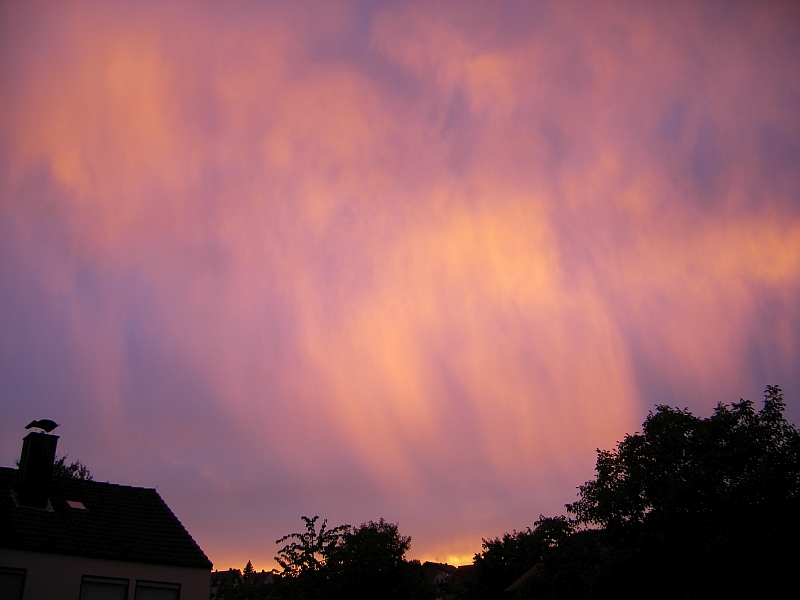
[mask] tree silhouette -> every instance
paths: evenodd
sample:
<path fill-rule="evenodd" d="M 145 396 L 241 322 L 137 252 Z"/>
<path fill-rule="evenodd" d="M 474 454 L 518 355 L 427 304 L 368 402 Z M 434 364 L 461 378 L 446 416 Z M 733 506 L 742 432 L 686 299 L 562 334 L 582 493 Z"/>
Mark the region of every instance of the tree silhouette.
<path fill-rule="evenodd" d="M 381 518 L 378 522 L 369 521 L 356 528 L 349 528 L 342 536 L 341 543 L 330 548 L 327 557 L 326 569 L 334 597 L 357 599 L 407 597 L 407 572 L 405 568 L 404 556 L 410 545 L 411 538 L 400 535 L 396 524 L 390 523 Z"/>
<path fill-rule="evenodd" d="M 317 533 L 315 518 L 302 517 L 306 525 L 306 533 L 288 534 L 275 543 L 295 540 L 283 547 L 276 558 L 283 568 L 282 577 L 275 592 L 276 597 L 324 600 L 381 598 L 392 599 L 429 599 L 435 597 L 436 591 L 425 579 L 420 561 L 406 561 L 405 556 L 412 538 L 400 535 L 397 524 L 390 523 L 381 518 L 378 522 L 370 521 L 358 527 L 343 525 L 327 530 L 325 520 Z"/>
<path fill-rule="evenodd" d="M 532 528 L 527 528 L 519 532 L 505 533 L 502 538 L 482 541 L 483 551 L 474 556 L 475 574 L 474 582 L 469 587 L 467 598 L 502 598 L 504 591 L 522 575 L 541 562 L 561 546 L 573 531 L 573 524 L 564 516 L 548 518 L 541 515 Z"/>
<path fill-rule="evenodd" d="M 253 566 L 251 561 L 248 560 L 247 564 L 246 565 L 243 570 L 242 574 L 245 579 L 254 574 L 255 570 Z"/>
<path fill-rule="evenodd" d="M 53 466 L 52 475 L 58 477 L 62 477 L 88 481 L 93 481 L 93 476 L 87 467 L 79 460 L 72 461 L 70 464 L 67 464 L 68 455 L 58 456 L 54 461 Z M 15 466 L 19 468 L 20 464 L 19 459 L 14 459 Z"/>
<path fill-rule="evenodd" d="M 706 522 L 728 517 L 740 517 L 743 510 L 772 510 L 800 496 L 800 432 L 783 418 L 785 405 L 780 387 L 767 386 L 763 408 L 757 413 L 748 399 L 729 405 L 719 404 L 710 418 L 702 419 L 694 416 L 688 410 L 659 406 L 645 420 L 642 433 L 626 436 L 613 451 L 598 451 L 596 478 L 579 487 L 580 500 L 567 506 L 567 510 L 581 523 L 612 527 L 628 524 L 664 521 L 674 523 L 701 518 Z"/>
<path fill-rule="evenodd" d="M 325 559 L 330 550 L 338 544 L 343 534 L 350 529 L 350 525 L 341 525 L 329 530 L 327 528 L 327 519 L 323 520 L 319 532 L 316 531 L 316 523 L 319 517 L 309 518 L 303 515 L 301 519 L 306 523 L 306 533 L 291 533 L 277 540 L 276 545 L 291 540 L 297 540 L 287 544 L 278 551 L 278 556 L 274 558 L 283 569 L 283 575 L 291 577 L 297 577 L 305 573 L 317 571 L 324 565 Z"/>
<path fill-rule="evenodd" d="M 686 409 L 659 406 L 647 416 L 640 433 L 626 436 L 613 450 L 598 450 L 595 478 L 579 487 L 579 500 L 566 506 L 574 529 L 564 526 L 549 544 L 536 543 L 538 527 L 484 543 L 484 551 L 475 558 L 475 579 L 469 598 L 665 598 L 772 597 L 794 583 L 795 547 L 800 531 L 800 432 L 783 417 L 785 405 L 780 387 L 767 385 L 762 409 L 756 411 L 749 400 L 717 405 L 709 418 L 698 418 Z M 507 593 L 507 583 L 515 576 L 516 580 Z"/>
<path fill-rule="evenodd" d="M 57 476 L 89 481 L 93 480 L 93 476 L 87 467 L 79 460 L 72 461 L 69 465 L 66 462 L 69 455 L 64 455 L 54 460 L 53 471 L 53 475 Z"/>

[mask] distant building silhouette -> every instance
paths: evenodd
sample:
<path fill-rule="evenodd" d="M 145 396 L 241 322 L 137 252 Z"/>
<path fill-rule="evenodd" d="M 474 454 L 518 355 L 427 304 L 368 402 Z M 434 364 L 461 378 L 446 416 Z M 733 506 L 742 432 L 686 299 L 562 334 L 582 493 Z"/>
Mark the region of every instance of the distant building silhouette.
<path fill-rule="evenodd" d="M 465 588 L 466 583 L 471 580 L 474 574 L 474 564 L 458 566 L 458 567 L 444 563 L 427 561 L 422 564 L 423 571 L 426 581 L 436 587 L 442 598 L 448 599 L 459 597 Z"/>
<path fill-rule="evenodd" d="M 440 586 L 451 582 L 453 577 L 457 572 L 457 567 L 445 563 L 441 563 L 426 561 L 422 566 L 427 581 L 435 585 Z"/>
<path fill-rule="evenodd" d="M 226 571 L 215 571 L 211 573 L 211 581 L 210 600 L 216 600 L 224 598 L 228 598 L 235 594 L 239 589 L 257 589 L 272 585 L 275 580 L 275 573 L 268 571 L 255 572 L 248 575 L 243 575 L 241 571 L 237 569 L 230 569 Z"/>

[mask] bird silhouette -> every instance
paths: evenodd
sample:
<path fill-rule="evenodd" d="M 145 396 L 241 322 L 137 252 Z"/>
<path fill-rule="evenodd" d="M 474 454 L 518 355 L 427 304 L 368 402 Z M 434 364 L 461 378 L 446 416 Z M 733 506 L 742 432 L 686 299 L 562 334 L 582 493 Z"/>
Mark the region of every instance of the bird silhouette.
<path fill-rule="evenodd" d="M 47 433 L 49 433 L 59 426 L 56 422 L 48 419 L 41 420 L 35 420 L 28 424 L 25 428 L 29 429 L 33 427 L 41 429 Z"/>

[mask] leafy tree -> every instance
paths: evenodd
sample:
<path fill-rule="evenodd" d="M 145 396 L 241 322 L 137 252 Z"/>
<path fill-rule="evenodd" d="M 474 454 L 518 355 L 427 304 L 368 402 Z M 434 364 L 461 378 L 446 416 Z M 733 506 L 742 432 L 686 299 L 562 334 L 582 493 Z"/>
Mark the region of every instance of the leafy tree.
<path fill-rule="evenodd" d="M 470 593 L 473 598 L 498 598 L 511 580 L 528 570 L 528 577 L 516 581 L 511 598 L 666 598 L 771 597 L 792 584 L 796 553 L 785 549 L 794 547 L 800 533 L 800 432 L 782 416 L 786 406 L 779 386 L 767 386 L 762 410 L 755 410 L 750 400 L 718 405 L 709 418 L 698 418 L 686 409 L 658 406 L 646 419 L 640 433 L 626 436 L 613 450 L 598 450 L 596 478 L 579 487 L 579 499 L 566 507 L 573 520 L 550 521 L 551 543 L 539 543 L 535 537 L 543 518 L 532 529 L 505 535 L 502 539 L 484 541 L 484 551 L 475 557 L 475 581 Z"/>
<path fill-rule="evenodd" d="M 93 477 L 90 471 L 80 460 L 76 460 L 69 464 L 65 463 L 69 455 L 64 455 L 56 458 L 53 465 L 52 475 L 58 477 L 63 477 L 88 481 L 92 481 Z M 20 460 L 16 459 L 14 461 L 15 466 L 19 468 L 20 464 Z"/>
<path fill-rule="evenodd" d="M 749 400 L 717 405 L 709 419 L 697 418 L 687 410 L 660 406 L 646 418 L 641 433 L 626 436 L 613 451 L 598 451 L 596 478 L 579 487 L 579 500 L 566 506 L 578 523 L 604 529 L 604 545 L 616 558 L 607 568 L 609 594 L 635 596 L 651 585 L 646 595 L 653 597 L 711 597 L 721 594 L 763 594 L 791 573 L 790 556 L 784 549 L 795 545 L 800 528 L 800 432 L 783 417 L 785 405 L 780 387 L 767 386 L 762 409 L 757 412 Z"/>
<path fill-rule="evenodd" d="M 541 515 L 532 528 L 527 528 L 519 532 L 505 533 L 503 537 L 490 540 L 484 539 L 482 543 L 483 551 L 475 555 L 474 560 L 475 569 L 474 578 L 468 589 L 467 597 L 477 599 L 503 598 L 506 589 L 520 577 L 562 545 L 573 531 L 573 524 L 564 516 L 548 518 Z"/>
<path fill-rule="evenodd" d="M 356 528 L 350 528 L 344 532 L 340 544 L 330 547 L 327 556 L 327 567 L 329 582 L 336 597 L 359 599 L 364 598 L 408 598 L 408 576 L 404 556 L 410 545 L 411 538 L 399 534 L 397 524 L 387 522 L 381 518 L 378 522 L 370 521 Z"/>
<path fill-rule="evenodd" d="M 613 451 L 598 451 L 597 477 L 580 487 L 580 499 L 566 508 L 579 522 L 609 527 L 652 521 L 716 520 L 722 516 L 748 509 L 774 508 L 800 497 L 800 432 L 782 417 L 785 405 L 780 387 L 768 385 L 762 410 L 755 412 L 751 401 L 745 400 L 729 405 L 719 404 L 708 419 L 697 418 L 687 410 L 660 406 L 645 419 L 642 433 L 626 436 Z"/>
<path fill-rule="evenodd" d="M 435 597 L 435 590 L 426 582 L 420 561 L 406 561 L 405 555 L 410 545 L 410 537 L 400 535 L 397 524 L 387 522 L 383 519 L 363 523 L 358 527 L 343 525 L 327 530 L 325 520 L 317 533 L 315 518 L 302 517 L 306 525 L 306 533 L 297 533 L 284 536 L 277 543 L 295 540 L 283 547 L 276 558 L 283 568 L 283 576 L 276 587 L 276 595 L 283 598 L 312 599 L 324 600 L 374 598 L 421 600 Z"/>
<path fill-rule="evenodd" d="M 79 460 L 72 461 L 70 464 L 67 464 L 68 455 L 59 456 L 54 462 L 53 469 L 53 476 L 64 477 L 88 481 L 92 481 L 93 477 L 88 468 Z"/>
<path fill-rule="evenodd" d="M 284 576 L 296 577 L 308 572 L 318 571 L 325 563 L 325 557 L 339 542 L 344 533 L 350 529 L 350 525 L 343 525 L 327 530 L 327 518 L 323 521 L 318 533 L 316 529 L 316 523 L 319 517 L 310 518 L 301 516 L 306 525 L 306 533 L 291 533 L 277 540 L 276 545 L 294 539 L 278 551 L 278 556 L 274 558 L 282 568 Z"/>

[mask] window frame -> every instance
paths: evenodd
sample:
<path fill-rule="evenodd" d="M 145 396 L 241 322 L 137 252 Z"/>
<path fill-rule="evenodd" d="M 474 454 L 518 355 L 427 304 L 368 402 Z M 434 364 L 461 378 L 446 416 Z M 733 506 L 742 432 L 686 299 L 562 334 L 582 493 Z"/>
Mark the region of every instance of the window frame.
<path fill-rule="evenodd" d="M 97 583 L 118 584 L 121 588 L 124 581 L 125 589 L 125 600 L 128 600 L 130 593 L 130 579 L 104 576 L 83 574 L 81 580 L 81 585 L 79 595 L 79 599 L 83 598 L 84 583 Z"/>
<path fill-rule="evenodd" d="M 134 600 L 136 600 L 140 586 L 143 588 L 177 590 L 177 600 L 180 600 L 181 596 L 181 583 L 149 580 L 136 580 L 136 584 L 134 590 Z"/>
<path fill-rule="evenodd" d="M 20 600 L 24 598 L 26 578 L 27 578 L 27 568 L 12 567 L 0 566 L 0 573 L 4 573 L 12 575 L 22 575 L 22 584 L 20 588 Z"/>

